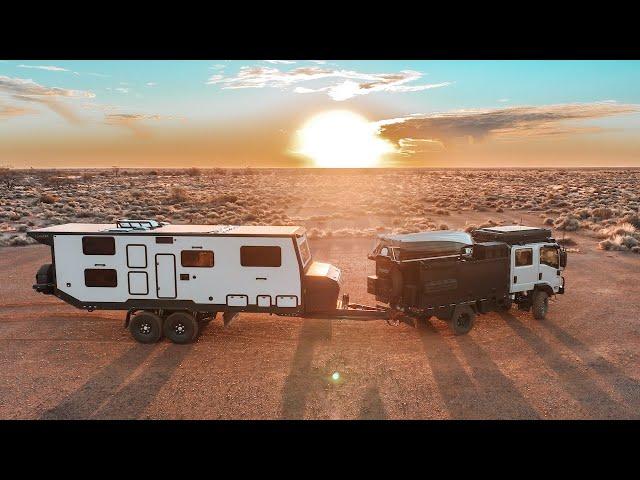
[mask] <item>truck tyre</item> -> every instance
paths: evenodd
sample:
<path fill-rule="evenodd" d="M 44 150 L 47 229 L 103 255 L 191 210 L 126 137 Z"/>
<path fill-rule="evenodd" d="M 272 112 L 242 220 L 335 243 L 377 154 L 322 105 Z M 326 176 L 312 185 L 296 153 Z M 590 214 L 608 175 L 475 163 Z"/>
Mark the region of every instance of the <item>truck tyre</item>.
<path fill-rule="evenodd" d="M 463 335 L 468 333 L 473 327 L 476 315 L 472 308 L 465 305 L 456 308 L 450 321 L 450 326 L 456 335 Z"/>
<path fill-rule="evenodd" d="M 168 316 L 164 323 L 164 335 L 174 343 L 179 344 L 185 344 L 193 342 L 196 339 L 199 332 L 199 323 L 193 315 L 187 312 L 175 312 Z"/>
<path fill-rule="evenodd" d="M 533 292 L 532 305 L 533 315 L 536 320 L 543 320 L 545 317 L 548 310 L 548 301 L 549 297 L 547 292 L 540 290 L 536 290 Z"/>
<path fill-rule="evenodd" d="M 157 315 L 151 312 L 144 311 L 137 314 L 130 320 L 129 327 L 130 333 L 136 341 L 146 344 L 155 343 L 161 339 L 163 333 L 162 324 L 162 319 Z"/>

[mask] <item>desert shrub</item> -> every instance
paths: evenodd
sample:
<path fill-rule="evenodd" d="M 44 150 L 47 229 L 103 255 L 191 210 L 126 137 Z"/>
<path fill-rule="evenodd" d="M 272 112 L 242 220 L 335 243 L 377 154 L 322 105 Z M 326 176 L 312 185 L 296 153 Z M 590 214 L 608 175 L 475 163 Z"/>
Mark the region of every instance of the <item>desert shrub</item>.
<path fill-rule="evenodd" d="M 548 217 L 544 220 L 543 224 L 548 226 L 552 226 L 554 223 L 554 222 L 553 218 L 549 217 Z"/>
<path fill-rule="evenodd" d="M 609 208 L 604 207 L 600 207 L 591 210 L 591 216 L 598 219 L 602 220 L 603 219 L 608 219 L 612 217 L 613 215 L 613 210 Z"/>
<path fill-rule="evenodd" d="M 611 225 L 607 227 L 603 228 L 598 231 L 597 236 L 601 238 L 609 238 L 618 235 L 622 236 L 627 235 L 632 235 L 636 234 L 636 228 L 632 224 L 628 223 L 623 223 L 619 225 Z"/>
<path fill-rule="evenodd" d="M 59 198 L 54 195 L 46 192 L 41 194 L 39 199 L 41 203 L 52 204 L 60 200 L 59 199 Z"/>
<path fill-rule="evenodd" d="M 557 243 L 564 246 L 573 246 L 577 245 L 577 242 L 570 237 L 562 237 L 564 238 L 557 239 Z"/>
<path fill-rule="evenodd" d="M 640 246 L 635 246 L 631 248 L 631 250 L 633 253 L 640 254 Z"/>
<path fill-rule="evenodd" d="M 187 174 L 185 175 L 193 177 L 202 175 L 201 174 L 201 170 L 200 169 L 195 167 L 191 167 L 184 172 Z"/>
<path fill-rule="evenodd" d="M 578 219 L 572 215 L 568 215 L 566 216 L 562 216 L 555 220 L 554 225 L 556 229 L 560 230 L 571 231 L 577 231 L 580 227 L 580 223 Z"/>
<path fill-rule="evenodd" d="M 439 225 L 438 229 L 441 230 L 449 230 L 449 226 L 447 224 L 443 223 Z"/>
<path fill-rule="evenodd" d="M 621 220 L 622 223 L 628 223 L 632 225 L 637 229 L 640 229 L 640 217 L 639 215 L 635 213 L 631 213 L 624 216 Z"/>
<path fill-rule="evenodd" d="M 169 202 L 174 203 L 181 203 L 186 201 L 190 198 L 187 191 L 184 187 L 178 186 L 174 186 L 171 190 L 170 194 L 168 198 Z"/>
<path fill-rule="evenodd" d="M 239 200 L 238 196 L 230 194 L 221 194 L 219 195 L 214 195 L 210 197 L 208 203 L 213 206 L 226 204 L 227 203 L 235 203 Z"/>

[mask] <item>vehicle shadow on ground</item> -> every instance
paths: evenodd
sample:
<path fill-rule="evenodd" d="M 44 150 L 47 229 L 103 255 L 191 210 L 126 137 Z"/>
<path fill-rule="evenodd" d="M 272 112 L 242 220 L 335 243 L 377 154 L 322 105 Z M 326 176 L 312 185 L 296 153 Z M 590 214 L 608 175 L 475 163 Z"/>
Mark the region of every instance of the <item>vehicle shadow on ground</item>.
<path fill-rule="evenodd" d="M 526 326 L 512 314 L 507 312 L 500 312 L 501 316 L 512 330 L 527 343 L 545 364 L 558 375 L 566 392 L 579 403 L 586 414 L 593 418 L 615 418 L 623 416 L 631 416 L 626 407 L 615 400 L 606 392 L 585 374 L 578 363 L 565 358 L 559 351 Z M 584 366 L 589 366 L 588 361 Z"/>
<path fill-rule="evenodd" d="M 45 419 L 123 418 L 137 418 L 153 400 L 158 392 L 191 349 L 192 345 L 169 345 L 140 372 L 131 379 L 137 369 L 141 367 L 149 357 L 163 347 L 162 345 L 140 345 L 136 344 L 110 364 L 103 368 L 81 387 L 66 398 L 58 405 L 46 411 L 40 418 Z"/>
<path fill-rule="evenodd" d="M 359 414 L 359 419 L 386 419 L 387 417 L 377 384 L 369 387 L 367 390 L 363 399 L 361 408 Z"/>
<path fill-rule="evenodd" d="M 320 342 L 330 340 L 332 335 L 332 326 L 330 321 L 322 320 L 305 319 L 299 334 L 297 346 L 292 360 L 291 367 L 283 388 L 281 417 L 286 419 L 303 418 L 307 402 L 310 395 L 323 391 L 326 379 L 323 372 L 314 373 L 312 369 L 312 360 L 315 347 Z"/>
<path fill-rule="evenodd" d="M 538 413 L 525 399 L 509 378 L 505 376 L 485 351 L 470 337 L 455 338 L 472 372 L 472 376 L 468 375 L 457 356 L 446 343 L 442 335 L 430 321 L 418 323 L 417 328 L 431 369 L 448 412 L 451 418 L 485 419 L 494 418 L 539 418 Z"/>
<path fill-rule="evenodd" d="M 541 322 L 541 326 L 547 330 L 564 345 L 571 350 L 582 362 L 607 381 L 625 400 L 628 408 L 632 414 L 630 418 L 640 419 L 640 381 L 630 377 L 617 367 L 603 357 L 592 350 L 585 344 L 571 335 L 566 331 L 557 325 L 547 321 Z"/>

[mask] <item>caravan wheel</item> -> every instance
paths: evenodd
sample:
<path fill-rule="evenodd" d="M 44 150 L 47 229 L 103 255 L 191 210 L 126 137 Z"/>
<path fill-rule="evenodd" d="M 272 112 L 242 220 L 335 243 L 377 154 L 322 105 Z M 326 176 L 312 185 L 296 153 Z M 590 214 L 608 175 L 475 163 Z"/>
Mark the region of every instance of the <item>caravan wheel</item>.
<path fill-rule="evenodd" d="M 135 340 L 141 343 L 156 343 L 162 336 L 162 319 L 157 315 L 151 312 L 141 312 L 134 316 L 129 323 L 129 330 Z"/>
<path fill-rule="evenodd" d="M 180 344 L 190 343 L 196 339 L 199 332 L 199 325 L 197 320 L 192 314 L 185 312 L 175 312 L 168 316 L 164 323 L 164 332 L 165 336 L 175 343 Z"/>

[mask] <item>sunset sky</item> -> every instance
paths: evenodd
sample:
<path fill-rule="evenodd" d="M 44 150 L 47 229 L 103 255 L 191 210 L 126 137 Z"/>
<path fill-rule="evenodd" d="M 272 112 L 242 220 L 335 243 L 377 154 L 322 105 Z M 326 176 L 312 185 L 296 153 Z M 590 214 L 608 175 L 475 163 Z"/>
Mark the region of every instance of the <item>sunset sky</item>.
<path fill-rule="evenodd" d="M 413 166 L 436 167 L 567 166 L 640 166 L 640 61 L 364 61 L 280 60 L 206 61 L 52 61 L 0 60 L 0 165 L 15 167 L 180 167 Z"/>

